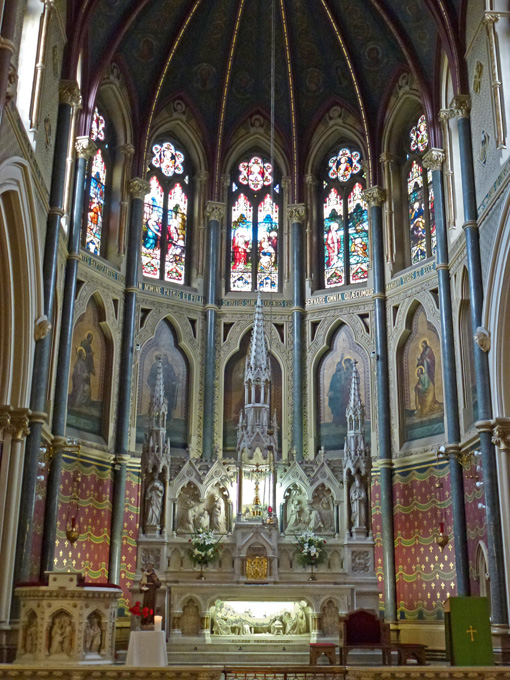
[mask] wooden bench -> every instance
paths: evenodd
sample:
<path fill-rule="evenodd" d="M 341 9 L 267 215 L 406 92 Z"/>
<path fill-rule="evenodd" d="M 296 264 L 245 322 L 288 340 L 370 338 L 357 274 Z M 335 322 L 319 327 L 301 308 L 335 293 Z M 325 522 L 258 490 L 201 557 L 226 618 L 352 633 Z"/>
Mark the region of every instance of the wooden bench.
<path fill-rule="evenodd" d="M 310 665 L 317 665 L 318 659 L 324 654 L 329 660 L 331 665 L 336 666 L 336 649 L 339 645 L 332 643 L 310 643 Z"/>
<path fill-rule="evenodd" d="M 391 665 L 391 652 L 392 648 L 390 640 L 390 630 L 389 625 L 380 620 L 376 614 L 371 610 L 359 609 L 350 613 L 340 621 L 340 665 L 346 665 L 349 652 L 354 649 L 362 650 L 373 649 L 380 649 L 382 653 L 382 660 L 384 665 Z"/>

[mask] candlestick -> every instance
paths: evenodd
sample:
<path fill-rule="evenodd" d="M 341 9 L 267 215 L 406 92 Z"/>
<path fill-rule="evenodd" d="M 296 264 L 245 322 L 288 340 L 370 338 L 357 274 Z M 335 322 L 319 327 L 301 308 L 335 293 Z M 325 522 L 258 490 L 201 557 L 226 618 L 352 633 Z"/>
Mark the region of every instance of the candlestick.
<path fill-rule="evenodd" d="M 162 616 L 156 616 L 158 615 L 154 616 L 154 631 L 161 632 L 162 630 Z"/>

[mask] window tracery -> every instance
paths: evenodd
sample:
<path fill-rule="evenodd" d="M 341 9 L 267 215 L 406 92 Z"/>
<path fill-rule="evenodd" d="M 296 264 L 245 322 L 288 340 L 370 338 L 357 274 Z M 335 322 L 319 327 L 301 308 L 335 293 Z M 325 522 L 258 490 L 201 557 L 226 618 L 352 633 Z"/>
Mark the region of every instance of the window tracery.
<path fill-rule="evenodd" d="M 277 291 L 279 284 L 279 239 L 281 206 L 280 185 L 275 183 L 273 165 L 259 155 L 255 154 L 237 165 L 236 179 L 231 183 L 230 200 L 230 267 L 229 286 L 231 291 Z"/>
<path fill-rule="evenodd" d="M 323 267 L 324 287 L 329 288 L 344 285 L 361 283 L 367 280 L 369 262 L 368 207 L 362 196 L 364 185 L 360 152 L 342 146 L 335 155 L 329 158 L 323 179 L 322 203 L 323 239 L 323 249 L 324 263 Z"/>
<path fill-rule="evenodd" d="M 190 169 L 184 152 L 179 150 L 175 144 L 168 140 L 154 145 L 152 149 L 153 155 L 151 165 L 154 171 L 149 178 L 150 192 L 145 196 L 141 254 L 143 276 L 164 280 L 181 285 L 186 282 L 186 265 L 188 232 L 187 228 L 191 193 L 189 187 Z"/>

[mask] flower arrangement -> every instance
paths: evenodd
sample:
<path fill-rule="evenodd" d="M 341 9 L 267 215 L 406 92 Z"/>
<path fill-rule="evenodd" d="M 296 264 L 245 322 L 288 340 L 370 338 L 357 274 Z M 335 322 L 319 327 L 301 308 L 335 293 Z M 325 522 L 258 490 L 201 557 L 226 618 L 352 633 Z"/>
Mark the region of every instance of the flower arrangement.
<path fill-rule="evenodd" d="M 216 538 L 213 532 L 203 529 L 198 529 L 189 541 L 191 543 L 191 547 L 188 552 L 189 555 L 194 563 L 202 566 L 211 563 L 218 557 L 221 547 L 219 544 L 219 539 Z"/>
<path fill-rule="evenodd" d="M 297 561 L 303 566 L 315 566 L 324 562 L 326 558 L 326 551 L 324 547 L 326 540 L 321 537 L 315 535 L 313 531 L 308 530 L 295 537 L 296 541 Z"/>
<path fill-rule="evenodd" d="M 141 607 L 141 604 L 138 600 L 133 606 L 129 608 L 129 612 L 136 617 L 140 617 L 146 619 L 153 614 L 153 610 L 148 607 Z"/>

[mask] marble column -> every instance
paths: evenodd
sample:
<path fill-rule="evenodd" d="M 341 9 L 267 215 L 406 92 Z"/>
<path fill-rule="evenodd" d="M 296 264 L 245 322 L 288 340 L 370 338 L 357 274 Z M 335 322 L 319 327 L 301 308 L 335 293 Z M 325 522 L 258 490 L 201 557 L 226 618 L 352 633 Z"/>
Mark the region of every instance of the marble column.
<path fill-rule="evenodd" d="M 130 458 L 129 451 L 130 410 L 131 400 L 137 291 L 138 287 L 143 217 L 144 211 L 144 198 L 150 189 L 149 183 L 140 178 L 134 178 L 128 183 L 131 196 L 131 207 L 126 258 L 126 286 L 125 290 L 122 338 L 120 354 L 118 401 L 117 408 L 116 455 L 113 468 L 114 476 L 113 484 L 112 515 L 110 538 L 109 577 L 110 582 L 120 583 L 120 573 L 127 464 Z"/>
<path fill-rule="evenodd" d="M 15 582 L 26 581 L 29 575 L 32 557 L 33 518 L 42 428 L 45 416 L 47 388 L 51 355 L 51 337 L 48 324 L 41 331 L 35 347 L 30 408 L 32 412 L 31 421 L 31 431 L 26 443 L 20 509 L 14 576 Z M 43 263 L 44 310 L 47 322 L 53 320 L 57 267 L 58 245 L 63 206 L 68 139 L 73 109 L 81 100 L 77 83 L 62 80 L 60 91 L 60 101 L 58 113 L 52 174 Z"/>
<path fill-rule="evenodd" d="M 287 206 L 291 232 L 291 268 L 293 335 L 293 407 L 292 430 L 292 445 L 295 450 L 297 460 L 303 460 L 303 431 L 304 421 L 303 417 L 304 399 L 304 357 L 303 328 L 305 297 L 305 283 L 304 232 L 305 208 L 304 204 L 295 204 Z"/>
<path fill-rule="evenodd" d="M 29 433 L 29 416 L 31 412 L 27 409 L 6 407 L 1 415 L 2 436 L 8 438 L 3 444 L 2 457 L 2 491 L 3 495 L 2 530 L 0 534 L 1 562 L 2 566 L 0 570 L 0 628 L 8 624 L 11 604 L 16 542 L 16 535 L 18 524 L 18 514 L 23 468 L 23 448 L 26 438 Z"/>
<path fill-rule="evenodd" d="M 11 58 L 15 50 L 14 40 L 16 25 L 16 18 L 20 4 L 19 0 L 8 0 L 4 3 L 0 31 L 0 125 L 3 117 L 3 112 L 5 107 L 11 66 Z"/>
<path fill-rule="evenodd" d="M 214 445 L 214 413 L 216 362 L 216 327 L 218 308 L 217 304 L 218 290 L 219 247 L 220 235 L 220 222 L 225 212 L 225 204 L 211 201 L 206 204 L 206 214 L 208 221 L 206 244 L 206 263 L 205 270 L 206 274 L 205 287 L 205 311 L 206 317 L 204 382 L 202 458 L 212 460 Z"/>
<path fill-rule="evenodd" d="M 460 596 L 470 595 L 468 543 L 464 497 L 463 469 L 459 458 L 460 452 L 460 430 L 455 345 L 449 264 L 447 228 L 445 214 L 443 164 L 445 160 L 445 155 L 442 149 L 431 148 L 423 158 L 423 164 L 426 169 L 431 171 L 433 184 L 437 246 L 437 262 L 436 266 L 438 278 L 439 304 L 441 319 L 441 340 L 443 368 L 445 414 L 447 429 L 447 453 L 449 461 L 453 514 L 453 527 L 455 542 L 457 593 Z"/>
<path fill-rule="evenodd" d="M 41 565 L 41 576 L 47 571 L 52 570 L 55 546 L 57 518 L 62 465 L 62 446 L 65 442 L 67 403 L 69 376 L 78 266 L 80 255 L 80 243 L 88 160 L 94 155 L 97 147 L 88 137 L 78 137 L 75 144 L 77 155 L 74 196 L 71 222 L 69 231 L 68 250 L 61 316 L 60 336 L 56 376 L 52 425 L 52 435 L 60 441 L 54 442 L 54 454 L 50 465 L 46 489 L 46 497 Z"/>
<path fill-rule="evenodd" d="M 374 296 L 377 394 L 377 417 L 381 496 L 382 538 L 384 573 L 385 617 L 387 621 L 396 621 L 396 596 L 393 513 L 393 486 L 390 413 L 391 403 L 389 384 L 389 372 L 385 278 L 385 262 L 382 213 L 382 204 L 385 199 L 385 192 L 380 186 L 373 186 L 363 192 L 363 198 L 370 207 L 371 221 L 371 237 L 374 284 Z"/>
<path fill-rule="evenodd" d="M 477 215 L 476 194 L 470 119 L 471 100 L 469 95 L 459 95 L 453 98 L 451 106 L 452 114 L 457 117 L 463 195 L 464 217 L 465 221 L 463 227 L 465 234 L 469 280 L 470 302 L 474 343 L 474 352 L 475 374 L 480 425 L 479 432 L 483 471 L 487 526 L 487 540 L 489 571 L 491 582 L 491 597 L 492 623 L 498 625 L 506 625 L 508 621 L 501 521 L 499 500 L 498 477 L 494 446 L 492 442 L 492 428 L 485 423 L 492 421 L 492 411 L 488 358 L 486 352 L 487 348 L 482 341 L 479 346 L 475 339 L 479 337 L 478 329 L 482 326 L 483 296 L 483 285 Z"/>

